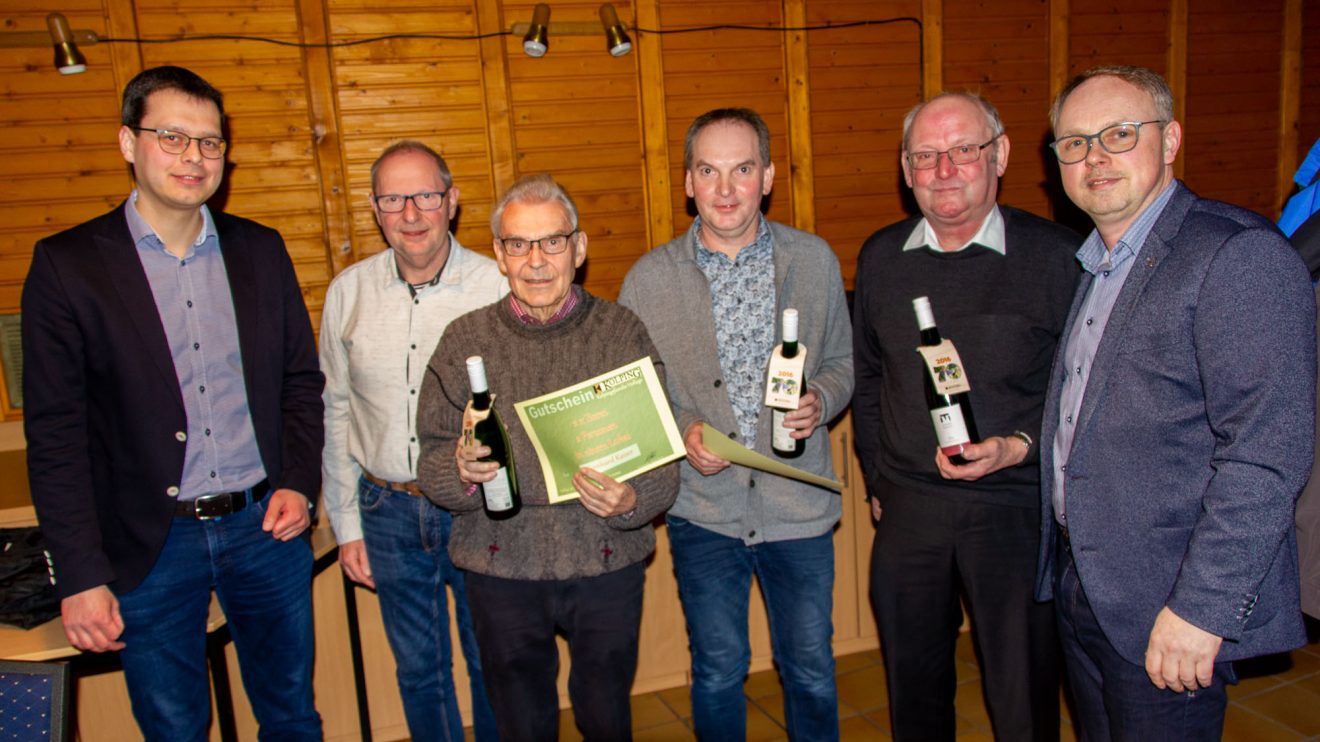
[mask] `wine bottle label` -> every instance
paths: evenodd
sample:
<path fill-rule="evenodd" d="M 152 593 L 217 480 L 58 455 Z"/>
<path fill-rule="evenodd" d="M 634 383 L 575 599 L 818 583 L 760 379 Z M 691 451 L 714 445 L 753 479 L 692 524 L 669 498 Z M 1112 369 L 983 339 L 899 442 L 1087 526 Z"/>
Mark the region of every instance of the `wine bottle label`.
<path fill-rule="evenodd" d="M 942 395 L 951 395 L 968 392 L 971 388 L 956 348 L 950 340 L 945 339 L 937 346 L 920 346 L 916 349 L 922 356 L 937 392 Z"/>
<path fill-rule="evenodd" d="M 501 467 L 497 470 L 495 479 L 484 483 L 482 487 L 487 509 L 493 512 L 503 512 L 513 507 L 513 502 L 510 485 L 508 468 Z"/>
<path fill-rule="evenodd" d="M 788 410 L 798 409 L 801 392 L 801 386 L 804 376 L 807 348 L 799 343 L 797 354 L 792 358 L 784 358 L 782 354 L 782 346 L 777 346 L 772 350 L 767 377 L 765 403 L 769 407 Z"/>
<path fill-rule="evenodd" d="M 939 446 L 949 456 L 961 453 L 962 447 L 971 442 L 967 429 L 961 406 L 955 404 L 949 406 L 932 409 L 930 412 Z"/>
<path fill-rule="evenodd" d="M 772 448 L 781 451 L 792 452 L 796 449 L 797 440 L 791 437 L 792 429 L 784 426 L 785 411 L 778 409 L 772 409 Z"/>

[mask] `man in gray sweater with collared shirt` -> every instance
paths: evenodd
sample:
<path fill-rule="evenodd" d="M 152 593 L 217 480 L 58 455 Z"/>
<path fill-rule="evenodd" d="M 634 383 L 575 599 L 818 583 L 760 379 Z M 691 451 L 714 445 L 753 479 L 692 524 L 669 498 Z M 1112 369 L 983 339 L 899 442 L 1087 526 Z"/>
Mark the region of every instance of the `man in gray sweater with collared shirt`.
<path fill-rule="evenodd" d="M 747 619 L 751 576 L 756 573 L 770 614 L 772 648 L 785 690 L 785 717 L 791 739 L 838 739 L 831 617 L 834 570 L 832 531 L 841 514 L 841 499 L 833 492 L 731 463 L 712 454 L 701 442 L 704 422 L 753 450 L 771 456 L 771 416 L 762 402 L 767 361 L 779 339 L 777 318 L 786 307 L 798 309 L 808 384 L 799 408 L 784 418 L 794 438 L 806 440 L 805 452 L 791 464 L 819 475 L 833 476 L 826 423 L 847 406 L 853 387 L 851 332 L 837 257 L 822 239 L 764 219 L 759 206 L 774 184 L 767 126 L 759 115 L 747 109 L 716 109 L 695 119 L 685 141 L 686 192 L 695 202 L 699 216 L 687 233 L 645 255 L 627 274 L 619 302 L 639 314 L 666 364 L 668 394 L 687 447 L 678 498 L 666 520 L 691 645 L 693 721 L 699 740 L 743 740 L 746 722 L 742 685 L 750 660 Z"/>

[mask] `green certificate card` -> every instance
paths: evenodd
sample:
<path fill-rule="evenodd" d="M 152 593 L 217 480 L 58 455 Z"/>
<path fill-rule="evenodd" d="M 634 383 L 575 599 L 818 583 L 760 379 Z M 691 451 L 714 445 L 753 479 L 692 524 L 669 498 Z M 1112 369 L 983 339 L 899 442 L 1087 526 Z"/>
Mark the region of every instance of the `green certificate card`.
<path fill-rule="evenodd" d="M 685 447 L 650 356 L 580 383 L 533 399 L 515 403 L 514 407 L 536 451 L 551 504 L 579 498 L 571 480 L 575 473 L 583 466 L 602 472 L 620 482 L 685 456 Z"/>

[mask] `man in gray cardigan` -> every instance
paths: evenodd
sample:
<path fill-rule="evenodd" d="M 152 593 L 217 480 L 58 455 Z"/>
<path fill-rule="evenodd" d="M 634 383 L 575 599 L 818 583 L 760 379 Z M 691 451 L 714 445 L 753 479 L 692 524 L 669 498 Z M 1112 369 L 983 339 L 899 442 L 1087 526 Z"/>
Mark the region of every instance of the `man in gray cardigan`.
<path fill-rule="evenodd" d="M 771 416 L 763 404 L 764 377 L 771 351 L 780 340 L 777 318 L 789 306 L 798 310 L 809 385 L 799 408 L 784 418 L 794 438 L 806 440 L 804 453 L 791 464 L 819 475 L 833 476 L 826 423 L 846 407 L 853 389 L 851 331 L 837 257 L 822 239 L 761 218 L 760 205 L 774 184 L 767 126 L 757 113 L 744 109 L 717 109 L 695 119 L 685 141 L 685 188 L 699 215 L 687 233 L 642 257 L 626 277 L 619 301 L 639 314 L 666 364 L 668 394 L 687 447 L 678 498 L 666 520 L 691 645 L 693 720 L 699 740 L 743 740 L 746 724 L 742 685 L 750 660 L 747 620 L 751 576 L 756 573 L 769 611 L 773 652 L 785 690 L 785 716 L 791 739 L 838 739 L 831 617 L 834 571 L 832 529 L 841 516 L 841 499 L 830 491 L 741 466 L 716 457 L 702 443 L 703 422 L 755 451 L 771 456 Z"/>

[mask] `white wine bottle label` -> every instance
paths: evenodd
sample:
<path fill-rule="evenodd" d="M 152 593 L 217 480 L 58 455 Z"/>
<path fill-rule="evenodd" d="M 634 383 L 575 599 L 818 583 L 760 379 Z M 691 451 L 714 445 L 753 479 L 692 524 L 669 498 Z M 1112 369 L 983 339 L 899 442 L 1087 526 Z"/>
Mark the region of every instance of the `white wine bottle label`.
<path fill-rule="evenodd" d="M 797 441 L 790 436 L 792 429 L 785 427 L 784 422 L 786 412 L 778 409 L 772 409 L 772 447 L 780 451 L 793 452 L 796 447 Z"/>
<path fill-rule="evenodd" d="M 930 412 L 939 446 L 948 455 L 953 455 L 961 453 L 962 447 L 971 442 L 967 429 L 961 406 L 957 404 L 933 409 Z"/>
<path fill-rule="evenodd" d="M 497 470 L 495 479 L 485 482 L 482 486 L 487 508 L 493 512 L 503 512 L 513 507 L 513 502 L 509 480 L 509 470 L 505 467 L 501 467 Z"/>
<path fill-rule="evenodd" d="M 942 395 L 951 395 L 968 392 L 971 388 L 956 348 L 950 340 L 945 339 L 937 346 L 920 346 L 916 349 L 922 356 L 937 392 Z"/>
<path fill-rule="evenodd" d="M 783 358 L 781 346 L 776 346 L 772 351 L 768 366 L 765 399 L 765 405 L 772 408 L 789 409 L 797 409 L 802 391 L 801 387 L 804 376 L 807 353 L 807 348 L 799 343 L 797 355 L 790 359 Z"/>

